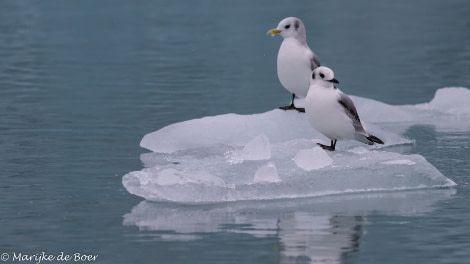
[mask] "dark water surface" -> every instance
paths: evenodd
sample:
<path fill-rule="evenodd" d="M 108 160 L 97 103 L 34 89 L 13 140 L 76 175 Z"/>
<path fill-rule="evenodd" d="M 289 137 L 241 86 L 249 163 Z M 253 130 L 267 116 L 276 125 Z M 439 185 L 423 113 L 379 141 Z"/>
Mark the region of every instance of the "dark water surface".
<path fill-rule="evenodd" d="M 289 101 L 289 95 L 277 80 L 275 62 L 281 39 L 268 37 L 264 34 L 286 16 L 298 16 L 306 23 L 309 45 L 320 57 L 322 64 L 332 66 L 344 92 L 393 104 L 414 104 L 430 101 L 437 89 L 450 86 L 470 87 L 470 4 L 467 0 L 395 1 L 236 1 L 48 1 L 9 0 L 0 2 L 0 251 L 9 255 L 11 264 L 14 253 L 33 254 L 44 252 L 57 256 L 61 252 L 99 255 L 95 263 L 463 263 L 470 259 L 470 164 L 470 131 L 438 132 L 431 126 L 412 126 L 405 135 L 416 140 L 416 145 L 405 151 L 422 155 L 459 186 L 451 189 L 393 193 L 381 193 L 287 201 L 251 202 L 198 206 L 147 203 L 127 192 L 121 184 L 122 174 L 143 168 L 138 156 L 145 151 L 138 146 L 142 136 L 171 123 L 211 115 L 227 113 L 247 114 L 265 112 Z"/>

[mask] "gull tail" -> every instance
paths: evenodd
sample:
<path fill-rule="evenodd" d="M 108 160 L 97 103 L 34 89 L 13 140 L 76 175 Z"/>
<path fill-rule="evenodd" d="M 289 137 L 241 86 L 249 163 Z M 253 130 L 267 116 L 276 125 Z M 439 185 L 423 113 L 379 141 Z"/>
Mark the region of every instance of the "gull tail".
<path fill-rule="evenodd" d="M 375 136 L 364 131 L 361 133 L 355 133 L 354 138 L 354 139 L 358 141 L 369 145 L 373 145 L 374 143 L 383 144 L 385 143 L 380 139 Z"/>
<path fill-rule="evenodd" d="M 380 139 L 373 135 L 369 134 L 366 138 L 373 144 L 373 143 L 384 144 L 384 142 Z"/>

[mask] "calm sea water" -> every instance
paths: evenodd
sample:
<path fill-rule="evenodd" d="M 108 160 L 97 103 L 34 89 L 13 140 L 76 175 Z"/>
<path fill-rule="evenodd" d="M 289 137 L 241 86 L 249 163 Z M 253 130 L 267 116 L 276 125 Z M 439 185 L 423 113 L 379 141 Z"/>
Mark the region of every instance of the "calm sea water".
<path fill-rule="evenodd" d="M 138 156 L 145 151 L 138 146 L 142 136 L 171 123 L 209 115 L 232 113 L 246 114 L 264 112 L 288 102 L 290 97 L 277 80 L 275 62 L 281 39 L 268 37 L 264 34 L 286 16 L 300 16 L 306 25 L 310 47 L 318 54 L 323 64 L 333 68 L 345 92 L 394 104 L 412 104 L 430 101 L 436 89 L 448 86 L 470 87 L 470 5 L 467 0 L 413 2 L 407 1 L 236 1 L 45 1 L 9 0 L 0 3 L 0 255 L 11 258 L 4 263 L 15 263 L 14 254 L 32 255 L 43 252 L 58 257 L 60 253 L 98 255 L 95 263 L 467 263 L 470 257 L 470 132 L 438 132 L 431 126 L 413 126 L 405 133 L 417 143 L 405 152 L 421 154 L 459 186 L 449 190 L 431 190 L 416 192 L 381 193 L 269 202 L 251 202 L 198 206 L 147 203 L 127 192 L 121 184 L 122 174 L 143 168 Z"/>

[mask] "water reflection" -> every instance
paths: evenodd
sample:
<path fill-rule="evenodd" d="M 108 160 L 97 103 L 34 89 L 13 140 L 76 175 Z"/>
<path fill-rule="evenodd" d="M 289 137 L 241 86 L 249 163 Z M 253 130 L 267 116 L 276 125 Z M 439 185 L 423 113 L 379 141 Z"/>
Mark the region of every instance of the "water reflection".
<path fill-rule="evenodd" d="M 316 263 L 341 263 L 346 255 L 357 250 L 360 246 L 361 237 L 366 234 L 367 224 L 367 215 L 371 214 L 400 215 L 419 215 L 432 211 L 435 203 L 441 200 L 447 199 L 456 193 L 455 189 L 441 189 L 391 193 L 368 193 L 317 198 L 273 201 L 263 201 L 228 203 L 208 205 L 183 205 L 167 203 L 153 203 L 144 201 L 135 206 L 130 213 L 124 215 L 123 224 L 127 226 L 137 226 L 142 234 L 151 233 L 154 239 L 169 241 L 189 241 L 203 238 L 208 234 L 220 232 L 251 235 L 254 239 L 268 237 L 278 239 L 281 263 L 299 262 Z"/>
<path fill-rule="evenodd" d="M 356 250 L 359 246 L 359 240 L 363 233 L 363 226 L 365 218 L 361 216 L 329 215 L 314 215 L 304 212 L 297 212 L 284 219 L 279 222 L 279 231 L 278 235 L 283 248 L 282 256 L 283 262 L 290 262 L 291 260 L 308 259 L 310 263 L 340 263 L 343 255 Z"/>

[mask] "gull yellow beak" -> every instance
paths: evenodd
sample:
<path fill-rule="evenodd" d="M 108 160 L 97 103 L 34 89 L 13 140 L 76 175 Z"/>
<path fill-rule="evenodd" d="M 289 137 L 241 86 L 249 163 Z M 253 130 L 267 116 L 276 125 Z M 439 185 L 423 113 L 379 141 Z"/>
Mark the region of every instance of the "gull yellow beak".
<path fill-rule="evenodd" d="M 267 32 L 267 35 L 273 35 L 271 36 L 281 33 L 281 30 L 275 28 L 270 30 Z"/>

